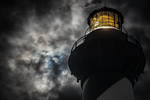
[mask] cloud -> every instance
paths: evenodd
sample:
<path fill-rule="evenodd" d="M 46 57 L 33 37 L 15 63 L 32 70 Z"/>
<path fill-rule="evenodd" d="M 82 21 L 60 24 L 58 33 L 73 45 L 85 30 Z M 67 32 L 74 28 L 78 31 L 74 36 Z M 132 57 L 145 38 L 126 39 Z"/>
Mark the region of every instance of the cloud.
<path fill-rule="evenodd" d="M 86 19 L 89 13 L 95 9 L 103 6 L 104 1 L 100 0 L 49 0 L 40 1 L 42 0 L 12 0 L 14 1 L 4 0 L 6 1 L 0 4 L 1 8 L 0 11 L 1 12 L 0 19 L 0 28 L 1 26 L 0 34 L 0 65 L 1 68 L 0 73 L 0 81 L 1 97 L 5 100 L 24 100 L 81 100 L 81 89 L 79 86 L 80 84 L 76 82 L 76 78 L 70 74 L 70 71 L 67 65 L 68 56 L 69 56 L 71 47 L 76 40 L 84 34 L 83 32 L 87 26 Z M 116 0 L 107 4 L 109 6 L 118 9 L 122 12 L 125 18 L 125 22 L 124 24 L 128 31 L 130 35 L 134 35 L 142 44 L 147 58 L 146 72 L 141 80 L 137 85 L 135 89 L 136 96 L 137 100 L 141 100 L 144 98 L 144 94 L 148 93 L 149 89 L 147 84 L 150 82 L 149 77 L 149 58 L 150 57 L 149 50 L 150 50 L 149 45 L 150 45 L 149 38 L 150 38 L 149 31 L 149 16 L 148 9 L 149 7 L 147 1 L 138 1 Z"/>
<path fill-rule="evenodd" d="M 1 53 L 2 57 L 3 57 L 1 65 L 4 72 L 0 73 L 2 74 L 1 82 L 2 80 L 1 89 L 2 97 L 6 100 L 11 99 L 6 95 L 10 95 L 12 100 L 22 100 L 26 99 L 37 100 L 47 100 L 51 98 L 56 100 L 61 98 L 60 96 L 61 92 L 64 92 L 65 87 L 74 87 L 80 92 L 79 84 L 76 81 L 75 77 L 71 75 L 67 65 L 67 61 L 70 50 L 73 43 L 81 34 L 81 30 L 83 30 L 82 26 L 84 22 L 84 14 L 83 10 L 79 5 L 79 1 L 76 2 L 76 0 L 72 1 L 48 2 L 42 2 L 36 1 L 38 2 L 23 1 L 21 2 L 16 0 L 16 2 L 13 2 L 13 7 L 6 3 L 4 9 L 4 14 L 11 17 L 6 18 L 6 22 L 12 26 L 6 24 L 5 29 L 1 31 L 2 34 L 0 46 L 4 49 Z M 54 5 L 60 5 L 54 8 L 56 9 L 47 6 L 53 6 Z M 19 9 L 21 4 L 25 9 Z M 8 6 L 8 10 L 6 10 Z"/>

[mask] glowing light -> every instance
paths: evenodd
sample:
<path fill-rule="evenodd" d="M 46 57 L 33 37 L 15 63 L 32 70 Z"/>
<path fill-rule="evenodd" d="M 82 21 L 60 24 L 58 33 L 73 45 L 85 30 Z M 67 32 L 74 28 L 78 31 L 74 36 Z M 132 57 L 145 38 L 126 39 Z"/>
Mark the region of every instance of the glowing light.
<path fill-rule="evenodd" d="M 119 30 L 117 28 L 110 26 L 102 26 L 95 28 L 92 30 L 101 29 L 114 29 Z"/>
<path fill-rule="evenodd" d="M 96 13 L 92 16 L 91 15 L 90 22 L 90 27 L 91 31 L 98 29 L 102 29 L 101 28 L 105 29 L 112 28 L 117 29 L 121 29 L 121 23 L 120 16 L 116 13 L 109 11 L 100 11 Z"/>

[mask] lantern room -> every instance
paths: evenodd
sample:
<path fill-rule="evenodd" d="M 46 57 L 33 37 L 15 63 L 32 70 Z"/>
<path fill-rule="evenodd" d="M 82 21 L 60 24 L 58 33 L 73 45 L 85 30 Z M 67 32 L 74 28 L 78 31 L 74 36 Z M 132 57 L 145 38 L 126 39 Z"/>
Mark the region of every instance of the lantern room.
<path fill-rule="evenodd" d="M 122 30 L 123 18 L 122 14 L 118 11 L 114 9 L 105 7 L 102 7 L 104 8 L 98 9 L 96 10 L 91 13 L 88 18 L 88 24 L 90 27 L 90 31 L 93 31 L 97 29 L 105 29 L 112 28 L 120 30 Z"/>

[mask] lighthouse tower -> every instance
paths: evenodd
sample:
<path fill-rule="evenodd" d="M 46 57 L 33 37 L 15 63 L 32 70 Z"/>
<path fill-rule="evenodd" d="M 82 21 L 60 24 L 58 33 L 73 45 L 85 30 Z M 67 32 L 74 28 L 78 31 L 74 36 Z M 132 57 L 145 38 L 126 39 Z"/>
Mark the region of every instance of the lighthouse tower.
<path fill-rule="evenodd" d="M 69 67 L 72 73 L 77 79 L 81 81 L 81 86 L 83 90 L 83 100 L 134 100 L 133 92 L 132 89 L 134 85 L 137 80 L 139 75 L 143 72 L 145 64 L 145 59 L 143 51 L 141 46 L 139 42 L 134 39 L 133 39 L 124 32 L 122 30 L 122 25 L 124 21 L 122 14 L 118 11 L 114 9 L 105 7 L 102 8 L 94 11 L 89 15 L 89 16 L 87 20 L 89 27 L 89 32 L 75 42 L 72 48 L 70 56 L 68 62 Z"/>

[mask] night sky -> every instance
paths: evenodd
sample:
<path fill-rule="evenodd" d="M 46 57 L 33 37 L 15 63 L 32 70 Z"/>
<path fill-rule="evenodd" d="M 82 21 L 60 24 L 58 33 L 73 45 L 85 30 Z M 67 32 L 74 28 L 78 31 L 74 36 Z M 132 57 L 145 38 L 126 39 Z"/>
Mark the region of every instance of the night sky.
<path fill-rule="evenodd" d="M 100 8 L 104 6 L 104 0 L 9 0 L 4 0 L 0 2 L 0 96 L 1 100 L 81 100 L 81 91 L 80 84 L 76 82 L 76 78 L 71 75 L 67 63 L 71 48 L 74 42 L 80 37 L 84 35 L 84 32 L 87 27 L 87 23 L 86 19 L 89 13 L 95 9 Z M 133 35 L 141 44 L 144 50 L 146 58 L 146 65 L 144 73 L 140 77 L 134 88 L 135 100 L 150 100 L 150 23 L 150 6 L 147 0 L 105 0 L 108 1 L 107 6 L 114 8 L 120 11 L 123 15 L 125 19 L 124 26 L 128 32 L 129 35 Z"/>

